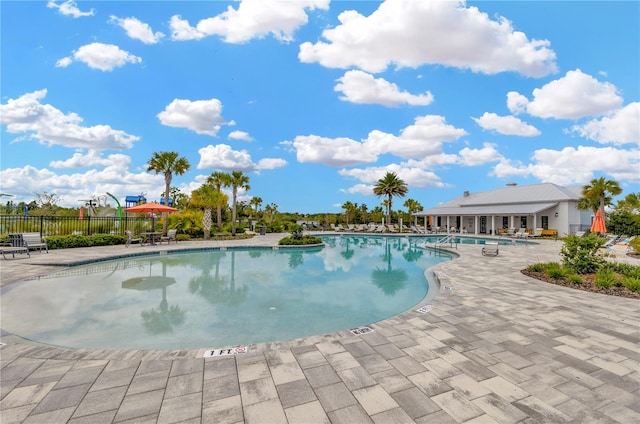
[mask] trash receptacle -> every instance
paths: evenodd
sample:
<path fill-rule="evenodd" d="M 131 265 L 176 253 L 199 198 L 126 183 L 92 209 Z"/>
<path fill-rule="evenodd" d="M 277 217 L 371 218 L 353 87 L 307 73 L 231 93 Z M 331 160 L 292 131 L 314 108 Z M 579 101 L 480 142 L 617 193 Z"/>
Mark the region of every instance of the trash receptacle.
<path fill-rule="evenodd" d="M 266 235 L 266 227 L 264 226 L 260 226 L 260 227 L 259 231 L 260 235 Z"/>

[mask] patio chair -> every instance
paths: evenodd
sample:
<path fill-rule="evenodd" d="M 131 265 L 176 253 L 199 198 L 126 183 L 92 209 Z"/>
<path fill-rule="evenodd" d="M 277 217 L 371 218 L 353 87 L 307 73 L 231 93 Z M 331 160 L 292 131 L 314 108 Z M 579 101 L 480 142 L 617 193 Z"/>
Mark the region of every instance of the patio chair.
<path fill-rule="evenodd" d="M 177 245 L 177 240 L 176 236 L 177 232 L 177 229 L 169 229 L 166 236 L 161 236 L 160 240 L 160 244 L 161 243 L 166 240 L 168 245 L 172 239 Z"/>
<path fill-rule="evenodd" d="M 499 252 L 498 242 L 486 242 L 481 252 L 483 256 L 498 256 Z"/>
<path fill-rule="evenodd" d="M 126 247 L 128 248 L 131 243 L 139 243 L 142 247 L 144 244 L 144 239 L 140 237 L 134 237 L 131 231 L 129 230 L 125 230 L 125 234 L 127 235 L 127 240 L 125 246 Z"/>
<path fill-rule="evenodd" d="M 11 254 L 13 259 L 14 257 L 15 259 L 15 254 L 18 253 L 26 253 L 30 258 L 30 253 L 28 248 L 23 246 L 24 247 L 4 246 L 0 246 L 0 252 L 5 260 L 7 259 L 6 254 Z"/>
<path fill-rule="evenodd" d="M 32 232 L 28 233 L 22 233 L 22 238 L 23 246 L 29 250 L 33 249 L 37 249 L 41 252 L 44 249 L 48 254 L 48 247 L 45 240 L 43 240 L 38 232 Z"/>

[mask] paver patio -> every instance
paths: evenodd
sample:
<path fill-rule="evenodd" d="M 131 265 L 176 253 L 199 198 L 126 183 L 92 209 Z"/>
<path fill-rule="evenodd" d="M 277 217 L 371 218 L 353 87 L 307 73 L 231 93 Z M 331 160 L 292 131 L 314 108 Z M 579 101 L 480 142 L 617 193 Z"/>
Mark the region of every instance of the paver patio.
<path fill-rule="evenodd" d="M 557 261 L 562 242 L 545 240 L 534 246 L 504 246 L 497 257 L 484 257 L 478 245 L 458 245 L 459 258 L 433 267 L 442 281 L 439 293 L 418 305 L 432 305 L 426 314 L 412 310 L 371 325 L 374 331 L 357 337 L 346 331 L 296 340 L 250 345 L 249 353 L 217 358 L 203 358 L 204 349 L 177 351 L 119 351 L 57 348 L 27 343 L 7 334 L 2 334 L 0 350 L 0 423 L 299 423 L 590 423 L 640 423 L 640 301 L 563 288 L 528 278 L 519 272 L 532 262 Z M 53 265 L 126 254 L 122 246 L 58 250 L 0 261 L 1 286 L 59 269 Z M 274 246 L 283 235 L 270 234 L 247 240 L 190 242 L 159 246 L 129 247 L 129 252 L 240 245 Z"/>

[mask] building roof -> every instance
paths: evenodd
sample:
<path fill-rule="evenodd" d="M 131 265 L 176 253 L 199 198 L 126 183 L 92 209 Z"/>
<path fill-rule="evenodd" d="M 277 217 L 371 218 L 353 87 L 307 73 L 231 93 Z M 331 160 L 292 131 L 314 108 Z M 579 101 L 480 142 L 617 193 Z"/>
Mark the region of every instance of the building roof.
<path fill-rule="evenodd" d="M 543 183 L 524 186 L 510 185 L 490 191 L 477 193 L 465 192 L 462 196 L 423 211 L 413 214 L 418 216 L 431 215 L 472 215 L 495 214 L 533 214 L 551 208 L 563 201 L 577 201 L 580 197 L 580 187 L 564 187 L 551 183 Z"/>

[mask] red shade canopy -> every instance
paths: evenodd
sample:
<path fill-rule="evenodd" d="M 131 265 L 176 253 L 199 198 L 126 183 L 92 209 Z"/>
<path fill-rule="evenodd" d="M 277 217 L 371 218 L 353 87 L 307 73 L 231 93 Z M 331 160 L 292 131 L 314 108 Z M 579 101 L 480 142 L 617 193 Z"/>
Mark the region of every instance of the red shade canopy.
<path fill-rule="evenodd" d="M 597 212 L 594 220 L 591 227 L 591 232 L 605 234 L 606 232 L 606 228 L 603 215 L 601 211 L 599 209 Z"/>
<path fill-rule="evenodd" d="M 152 203 L 147 203 L 138 205 L 125 209 L 126 212 L 133 213 L 155 213 L 174 212 L 178 211 L 178 209 L 164 205 L 154 202 L 150 202 Z"/>

